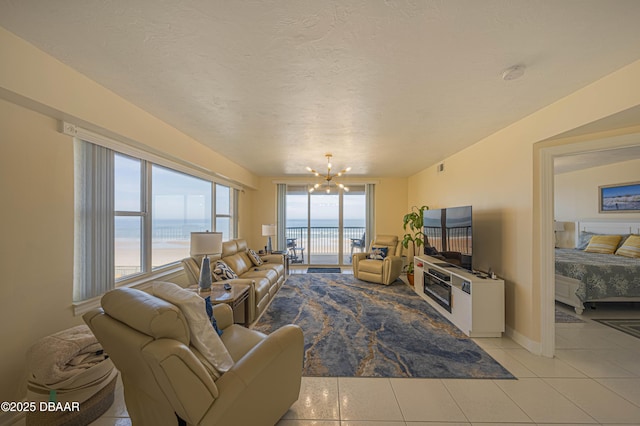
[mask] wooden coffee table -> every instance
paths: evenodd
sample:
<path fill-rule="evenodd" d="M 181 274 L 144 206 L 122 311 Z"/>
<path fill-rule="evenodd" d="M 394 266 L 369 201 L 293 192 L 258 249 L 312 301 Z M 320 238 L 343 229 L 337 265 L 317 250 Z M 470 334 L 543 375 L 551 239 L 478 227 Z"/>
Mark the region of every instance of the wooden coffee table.
<path fill-rule="evenodd" d="M 249 291 L 250 285 L 246 284 L 237 284 L 231 283 L 231 290 L 225 290 L 223 284 L 215 283 L 214 281 L 210 291 L 201 291 L 197 285 L 188 288 L 195 291 L 203 298 L 210 296 L 211 303 L 215 305 L 223 303 L 228 304 L 232 308 L 234 315 L 234 322 L 247 325 L 248 321 L 249 307 Z"/>

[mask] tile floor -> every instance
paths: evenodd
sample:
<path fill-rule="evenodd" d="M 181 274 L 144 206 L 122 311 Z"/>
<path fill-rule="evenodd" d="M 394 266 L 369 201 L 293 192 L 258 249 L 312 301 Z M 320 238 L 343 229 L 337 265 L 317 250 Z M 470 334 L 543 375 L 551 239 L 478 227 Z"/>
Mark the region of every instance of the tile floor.
<path fill-rule="evenodd" d="M 589 318 L 640 317 L 640 304 L 619 309 L 604 306 L 585 311 L 585 323 L 556 324 L 556 357 L 552 359 L 534 356 L 508 338 L 489 338 L 475 339 L 477 343 L 516 376 L 519 380 L 395 379 L 373 378 L 303 378 L 300 397 L 277 426 L 405 426 L 448 425 L 570 425 L 631 425 L 640 425 L 640 340 L 590 320 Z M 120 385 L 116 394 L 116 402 L 93 426 L 130 425 Z"/>

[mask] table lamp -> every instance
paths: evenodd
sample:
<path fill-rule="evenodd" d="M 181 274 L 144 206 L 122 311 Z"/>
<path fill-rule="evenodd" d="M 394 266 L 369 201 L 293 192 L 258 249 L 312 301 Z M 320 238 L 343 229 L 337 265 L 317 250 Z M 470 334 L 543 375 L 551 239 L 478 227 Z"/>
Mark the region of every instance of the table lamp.
<path fill-rule="evenodd" d="M 199 287 L 201 291 L 209 291 L 212 285 L 212 278 L 209 255 L 218 254 L 222 253 L 222 232 L 191 232 L 190 252 L 191 256 L 204 255 L 200 270 Z"/>
<path fill-rule="evenodd" d="M 276 234 L 276 225 L 270 224 L 263 224 L 262 227 L 262 236 L 266 236 L 268 237 L 266 250 L 269 255 L 272 251 L 272 243 L 271 236 L 275 236 Z"/>

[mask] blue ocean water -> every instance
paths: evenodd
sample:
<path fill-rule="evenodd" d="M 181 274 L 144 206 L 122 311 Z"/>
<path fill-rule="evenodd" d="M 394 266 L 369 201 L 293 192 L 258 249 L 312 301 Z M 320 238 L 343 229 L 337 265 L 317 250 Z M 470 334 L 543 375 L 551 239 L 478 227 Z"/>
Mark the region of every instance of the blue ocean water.
<path fill-rule="evenodd" d="M 312 219 L 310 226 L 313 227 L 338 227 L 338 220 L 328 219 Z M 287 219 L 286 224 L 288 228 L 303 227 L 307 226 L 307 219 Z M 344 227 L 365 227 L 365 219 L 344 219 Z"/>

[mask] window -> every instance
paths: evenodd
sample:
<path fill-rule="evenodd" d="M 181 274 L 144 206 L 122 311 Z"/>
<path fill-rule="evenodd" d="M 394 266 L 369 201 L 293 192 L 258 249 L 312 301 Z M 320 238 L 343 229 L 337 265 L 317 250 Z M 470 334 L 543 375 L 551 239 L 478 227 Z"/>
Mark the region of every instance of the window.
<path fill-rule="evenodd" d="M 232 222 L 232 193 L 231 188 L 216 183 L 215 188 L 216 206 L 215 215 L 215 231 L 223 233 L 223 241 L 226 241 L 230 239 L 230 235 L 233 235 L 231 226 Z"/>
<path fill-rule="evenodd" d="M 180 260 L 189 256 L 190 232 L 212 230 L 211 222 L 212 214 L 211 191 L 212 183 L 189 175 L 156 165 L 152 165 L 152 227 L 151 250 L 152 268 L 157 268 Z"/>
<path fill-rule="evenodd" d="M 352 240 L 356 239 L 360 240 L 366 233 L 367 223 L 370 228 L 373 222 L 373 207 L 368 207 L 368 201 L 373 197 L 373 185 L 350 185 L 350 192 L 340 191 L 327 194 L 321 191 L 309 193 L 307 185 L 288 185 L 281 190 L 280 197 L 285 194 L 284 203 L 278 207 L 285 210 L 284 219 L 285 237 L 291 260 L 296 263 L 304 263 L 320 265 L 348 264 L 351 260 L 351 255 L 353 251 Z M 279 227 L 284 227 L 281 221 Z"/>
<path fill-rule="evenodd" d="M 227 240 L 235 237 L 237 228 L 237 190 L 203 177 L 153 162 L 84 141 L 76 140 L 76 243 L 74 287 L 74 301 L 82 301 L 102 294 L 115 286 L 117 282 L 128 282 L 134 278 L 142 278 L 164 267 L 178 262 L 189 255 L 190 233 L 196 231 L 214 230 L 223 232 L 223 239 Z"/>

